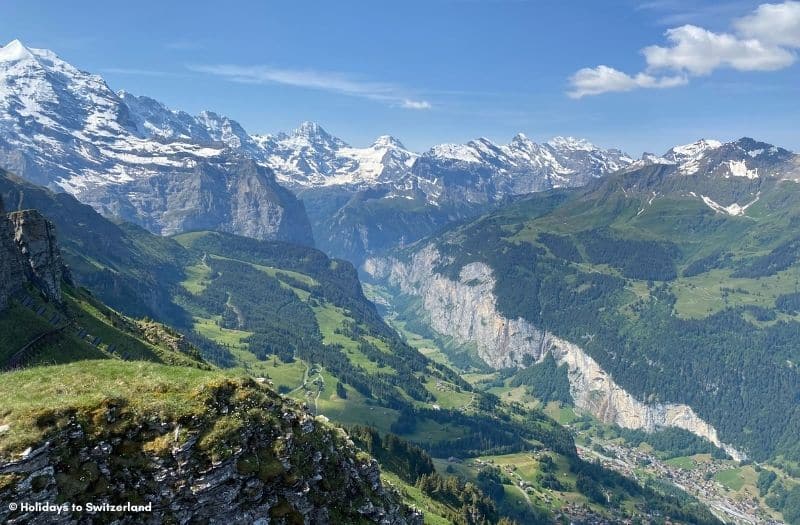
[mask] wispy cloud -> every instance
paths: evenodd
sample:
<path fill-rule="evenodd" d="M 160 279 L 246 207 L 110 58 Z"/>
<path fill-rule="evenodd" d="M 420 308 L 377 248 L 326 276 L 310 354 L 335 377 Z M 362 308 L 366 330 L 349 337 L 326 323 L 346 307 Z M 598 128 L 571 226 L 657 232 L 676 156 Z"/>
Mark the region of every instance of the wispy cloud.
<path fill-rule="evenodd" d="M 245 66 L 222 64 L 220 65 L 198 65 L 188 66 L 192 71 L 214 75 L 235 82 L 258 84 L 279 84 L 326 91 L 383 102 L 393 106 L 409 109 L 423 110 L 432 108 L 431 102 L 410 96 L 407 89 L 394 84 L 361 80 L 340 72 L 330 72 L 307 69 L 289 69 L 266 66 Z"/>
<path fill-rule="evenodd" d="M 110 68 L 102 68 L 100 72 L 123 75 L 139 76 L 162 77 L 181 76 L 180 73 L 165 71 L 144 69 L 112 67 Z"/>
<path fill-rule="evenodd" d="M 752 8 L 755 2 L 751 0 L 729 0 L 722 2 L 703 3 L 696 0 L 652 0 L 639 3 L 635 9 L 642 11 L 651 11 L 658 16 L 657 23 L 661 25 L 673 26 L 687 24 L 695 24 L 712 23 L 722 20 L 729 19 Z"/>
<path fill-rule="evenodd" d="M 694 25 L 689 24 L 669 29 L 664 34 L 668 44 L 648 46 L 642 50 L 647 66 L 646 71 L 631 75 L 604 65 L 579 70 L 569 79 L 570 89 L 567 93 L 573 99 L 610 92 L 628 91 L 640 88 L 658 88 L 673 87 L 686 84 L 689 78 L 708 75 L 721 68 L 728 68 L 740 71 L 773 71 L 788 67 L 796 61 L 796 51 L 800 46 L 800 1 L 790 0 L 779 4 L 763 4 L 746 16 L 733 21 L 733 31 L 719 33 Z"/>
<path fill-rule="evenodd" d="M 420 110 L 427 109 L 431 109 L 431 105 L 428 101 L 422 100 L 416 100 L 404 99 L 401 104 L 402 107 L 408 109 L 416 109 Z"/>

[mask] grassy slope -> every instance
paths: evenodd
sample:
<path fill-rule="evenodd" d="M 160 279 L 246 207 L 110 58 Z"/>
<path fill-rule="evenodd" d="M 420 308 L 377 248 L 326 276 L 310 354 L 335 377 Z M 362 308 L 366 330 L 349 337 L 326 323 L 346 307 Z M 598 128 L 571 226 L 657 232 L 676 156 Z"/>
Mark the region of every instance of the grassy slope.
<path fill-rule="evenodd" d="M 204 335 L 229 346 L 237 357 L 240 366 L 252 375 L 269 378 L 275 387 L 310 406 L 338 423 L 346 425 L 366 425 L 388 433 L 400 413 L 364 397 L 349 385 L 344 385 L 347 395 L 346 399 L 339 398 L 335 386 L 337 379 L 325 367 L 298 359 L 288 364 L 274 355 L 260 361 L 249 350 L 244 340 L 249 332 L 219 327 L 220 319 L 211 319 L 207 315 L 195 319 L 195 325 Z M 340 345 L 350 362 L 368 374 L 396 374 L 391 367 L 381 367 L 360 351 L 356 340 L 340 330 L 348 323 L 364 324 L 362 320 L 353 317 L 348 309 L 316 297 L 312 298 L 307 290 L 297 288 L 291 279 L 281 279 L 284 274 L 313 287 L 319 284 L 319 278 L 271 265 L 253 263 L 251 259 L 243 259 L 227 252 L 225 259 L 250 265 L 271 278 L 278 278 L 282 286 L 294 292 L 298 300 L 311 305 L 324 343 Z M 429 369 L 424 380 L 425 387 L 435 398 L 434 404 L 420 403 L 405 396 L 407 402 L 424 407 L 436 404 L 444 409 L 451 408 L 470 412 L 476 396 L 434 376 Z M 545 504 L 545 494 L 549 492 L 540 485 L 532 470 L 528 481 L 541 497 L 541 501 L 528 499 L 517 485 L 509 482 L 507 505 L 551 511 L 564 502 L 584 503 L 587 499 L 573 486 L 567 487 L 560 496 Z M 470 435 L 470 427 L 454 423 L 441 423 L 421 417 L 411 433 L 402 434 L 404 438 L 422 444 L 433 444 Z M 442 523 L 442 505 L 387 472 L 385 476 L 404 491 L 409 502 L 417 504 L 425 512 L 427 523 Z M 439 363 L 450 364 L 437 343 L 411 331 L 399 323 L 394 325 L 400 328 L 407 342 Z M 213 279 L 211 268 L 201 265 L 192 268 L 183 284 L 185 290 L 194 295 L 202 293 Z M 205 239 L 202 233 L 177 236 L 177 241 L 191 250 L 192 245 Z M 566 458 L 553 453 L 564 474 L 569 475 Z M 383 351 L 388 351 L 382 341 L 368 336 L 369 340 Z M 205 255 L 213 260 L 222 256 L 205 250 Z M 473 479 L 478 470 L 474 470 L 466 479 Z M 505 458 L 512 462 L 516 455 Z M 602 511 L 596 504 L 595 510 Z"/>
<path fill-rule="evenodd" d="M 414 486 L 407 483 L 391 472 L 385 471 L 382 475 L 382 479 L 397 489 L 401 494 L 405 502 L 423 512 L 425 525 L 450 525 L 450 521 L 444 517 L 450 512 L 456 511 L 456 509 L 433 499 Z"/>
<path fill-rule="evenodd" d="M 366 424 L 387 432 L 399 414 L 394 410 L 379 406 L 347 385 L 348 398 L 344 400 L 336 396 L 335 385 L 338 379 L 322 368 L 323 386 L 313 383 L 308 373 L 312 364 L 300 359 L 287 363 L 274 356 L 262 361 L 250 352 L 245 340 L 253 332 L 222 327 L 220 318 L 198 309 L 194 318 L 194 328 L 203 335 L 231 349 L 241 367 L 256 376 L 270 378 L 275 386 L 295 398 L 309 403 L 322 413 L 343 424 Z M 293 285 L 292 279 L 299 281 L 312 289 L 319 286 L 319 277 L 300 272 L 296 268 L 254 263 L 255 258 L 237 258 L 232 250 L 223 256 L 219 253 L 202 252 L 212 259 L 222 258 L 248 265 L 262 272 L 266 278 L 277 278 L 283 287 L 294 292 L 298 300 L 311 306 L 324 344 L 340 344 L 349 361 L 368 374 L 396 374 L 392 367 L 380 366 L 360 351 L 358 341 L 341 331 L 347 322 L 367 328 L 363 320 L 356 317 L 349 309 L 318 297 L 312 300 L 308 291 Z M 468 393 L 457 393 L 455 385 L 434 377 L 428 370 L 422 382 L 436 400 L 430 404 L 418 402 L 403 394 L 406 399 L 422 406 L 438 405 L 445 408 L 466 406 L 473 397 Z M 187 293 L 196 296 L 201 293 L 213 279 L 211 268 L 202 262 L 187 267 L 186 278 L 181 284 Z M 176 236 L 176 241 L 191 251 L 194 246 L 208 240 L 209 233 L 197 232 Z M 389 352 L 384 342 L 373 337 L 366 338 L 383 352 Z M 442 437 L 459 437 L 461 429 L 454 428 L 451 432 L 437 432 Z M 433 434 L 423 431 L 426 437 Z"/>
<path fill-rule="evenodd" d="M 176 418 L 198 412 L 202 407 L 191 394 L 202 382 L 228 374 L 181 366 L 170 366 L 145 362 L 129 362 L 108 359 L 93 361 L 82 361 L 63 365 L 29 368 L 3 374 L 0 383 L 0 396 L 4 400 L 0 413 L 0 421 L 10 429 L 0 435 L 0 453 L 18 452 L 41 441 L 46 432 L 62 424 L 71 412 L 91 411 L 105 400 L 124 399 L 128 409 L 134 412 L 154 412 Z"/>
<path fill-rule="evenodd" d="M 84 290 L 65 285 L 63 290 L 64 300 L 62 305 L 46 302 L 32 289 L 22 297 L 27 297 L 28 304 L 24 306 L 19 299 L 13 300 L 10 308 L 0 313 L 0 364 L 6 365 L 12 355 L 40 334 L 57 331 L 37 344 L 26 354 L 21 363 L 27 366 L 38 364 L 66 363 L 82 359 L 111 359 L 142 360 L 177 365 L 208 368 L 195 350 L 188 345 L 179 344 L 180 337 L 167 327 L 151 321 L 133 320 L 105 306 Z"/>

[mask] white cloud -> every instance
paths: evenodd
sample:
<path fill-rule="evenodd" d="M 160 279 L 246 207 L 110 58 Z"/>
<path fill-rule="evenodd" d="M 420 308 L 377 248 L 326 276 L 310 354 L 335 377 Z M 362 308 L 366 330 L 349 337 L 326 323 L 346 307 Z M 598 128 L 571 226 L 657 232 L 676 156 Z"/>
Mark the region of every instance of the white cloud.
<path fill-rule="evenodd" d="M 694 25 L 689 24 L 667 30 L 665 34 L 669 46 L 651 45 L 642 50 L 647 66 L 646 71 L 633 75 L 628 74 L 607 66 L 581 69 L 570 78 L 568 95 L 573 98 L 610 92 L 622 92 L 642 88 L 660 88 L 673 87 L 686 84 L 691 76 L 709 75 L 718 68 L 730 68 L 741 71 L 772 71 L 788 67 L 796 61 L 796 49 L 800 47 L 800 1 L 792 0 L 777 4 L 763 4 L 750 14 L 733 22 L 734 33 L 719 33 Z"/>
<path fill-rule="evenodd" d="M 633 76 L 607 66 L 601 65 L 594 68 L 584 68 L 575 73 L 570 79 L 570 84 L 572 88 L 567 94 L 572 98 L 580 98 L 585 96 L 602 94 L 608 92 L 622 92 L 640 88 L 667 88 L 685 84 L 688 80 L 683 76 L 671 76 L 655 77 L 643 72 Z"/>
<path fill-rule="evenodd" d="M 738 32 L 747 37 L 758 39 L 759 41 L 771 44 L 796 48 L 800 47 L 800 1 L 788 1 L 781 4 L 762 4 L 751 14 L 738 20 L 734 24 Z"/>
<path fill-rule="evenodd" d="M 656 46 L 649 46 L 642 51 L 650 69 L 668 69 L 687 72 L 696 75 L 706 75 L 721 67 L 730 67 L 743 71 L 765 71 L 781 69 L 791 65 L 795 59 L 795 54 L 779 46 L 765 44 L 753 38 L 743 39 L 728 33 L 715 33 L 700 27 L 688 25 L 667 30 L 666 36 L 672 45 L 668 47 Z"/>
<path fill-rule="evenodd" d="M 328 91 L 384 102 L 394 106 L 410 109 L 424 110 L 432 107 L 428 101 L 409 98 L 403 89 L 393 84 L 356 80 L 342 73 L 307 70 L 284 69 L 265 66 L 208 65 L 189 66 L 193 71 L 215 75 L 236 82 L 259 84 L 279 84 Z"/>
<path fill-rule="evenodd" d="M 413 109 L 429 109 L 432 107 L 430 103 L 426 101 L 422 100 L 418 101 L 416 100 L 404 99 L 401 104 L 402 108 Z"/>

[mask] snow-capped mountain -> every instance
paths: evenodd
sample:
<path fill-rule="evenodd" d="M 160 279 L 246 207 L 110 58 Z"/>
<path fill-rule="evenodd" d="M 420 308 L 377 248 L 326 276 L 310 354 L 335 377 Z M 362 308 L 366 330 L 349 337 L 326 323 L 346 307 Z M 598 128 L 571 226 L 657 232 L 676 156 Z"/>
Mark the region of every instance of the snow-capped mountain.
<path fill-rule="evenodd" d="M 543 144 L 538 144 L 520 133 L 506 145 L 498 145 L 485 138 L 480 138 L 462 145 L 448 144 L 436 146 L 420 156 L 411 169 L 411 173 L 398 182 L 407 191 L 422 191 L 433 205 L 444 199 L 451 201 L 462 200 L 473 203 L 494 202 L 507 197 L 555 188 L 581 186 L 593 179 L 626 168 L 634 160 L 617 149 L 604 150 L 584 140 L 572 138 L 557 137 Z"/>
<path fill-rule="evenodd" d="M 698 200 L 716 212 L 735 216 L 747 214 L 749 208 L 757 203 L 765 191 L 782 191 L 777 184 L 783 181 L 800 182 L 800 156 L 785 149 L 749 138 L 742 138 L 735 141 L 724 143 L 720 141 L 703 139 L 690 144 L 673 147 L 662 156 L 647 154 L 624 170 L 619 177 L 611 182 L 615 188 L 621 185 L 629 196 L 646 194 L 648 206 L 658 199 L 669 195 Z"/>
<path fill-rule="evenodd" d="M 328 133 L 319 125 L 308 121 L 290 133 L 250 136 L 238 122 L 209 111 L 196 116 L 169 108 L 152 98 L 111 90 L 101 77 L 81 71 L 48 50 L 29 49 L 15 40 L 0 50 L 0 164 L 37 183 L 70 192 L 105 212 L 117 213 L 163 233 L 182 229 L 182 225 L 164 223 L 150 210 L 147 217 L 136 217 L 144 211 L 147 196 L 136 193 L 141 181 L 165 173 L 190 173 L 202 164 L 223 164 L 232 154 L 249 158 L 274 171 L 279 182 L 290 188 L 347 187 L 355 190 L 387 185 L 394 186 L 398 195 L 421 189 L 431 200 L 446 193 L 446 182 L 475 183 L 476 187 L 464 189 L 470 199 L 493 201 L 506 196 L 555 187 L 580 185 L 591 179 L 627 166 L 632 160 L 617 150 L 602 150 L 582 140 L 557 138 L 541 146 L 518 134 L 508 145 L 497 145 L 484 138 L 461 145 L 438 145 L 421 155 L 406 149 L 400 141 L 386 134 L 365 148 L 354 147 Z M 451 181 L 460 172 L 479 176 Z M 117 195 L 122 202 L 108 204 Z"/>
<path fill-rule="evenodd" d="M 757 196 L 759 182 L 765 178 L 800 180 L 800 158 L 787 150 L 745 138 L 728 144 L 708 139 L 672 148 L 661 156 L 646 154 L 636 161 L 618 149 L 604 149 L 580 139 L 559 136 L 540 144 L 519 133 L 506 145 L 482 137 L 463 144 L 439 144 L 420 154 L 409 150 L 398 139 L 385 134 L 366 147 L 354 147 L 310 121 L 287 133 L 251 136 L 237 121 L 206 110 L 197 116 L 169 108 L 152 98 L 111 90 L 100 76 L 81 71 L 47 50 L 31 49 L 15 40 L 0 49 L 0 166 L 42 185 L 70 193 L 104 213 L 115 215 L 163 235 L 191 229 L 220 229 L 254 237 L 311 243 L 311 227 L 303 206 L 287 188 L 299 192 L 310 205 L 311 222 L 322 247 L 337 255 L 356 258 L 399 242 L 408 242 L 453 220 L 462 219 L 516 196 L 549 189 L 583 186 L 613 173 L 630 174 L 625 183 L 647 186 L 647 194 L 671 188 L 703 199 L 712 209 L 742 209 Z M 659 174 L 654 178 L 635 176 L 642 171 Z"/>
<path fill-rule="evenodd" d="M 197 228 L 220 229 L 261 238 L 274 238 L 311 243 L 311 233 L 302 203 L 276 182 L 272 172 L 248 158 L 248 149 L 260 149 L 236 122 L 208 112 L 196 117 L 168 109 L 155 100 L 112 91 L 101 77 L 81 71 L 47 50 L 27 48 L 16 39 L 0 49 L 0 166 L 42 185 L 71 193 L 99 210 L 139 224 L 155 232 L 166 234 Z"/>
<path fill-rule="evenodd" d="M 332 254 L 358 262 L 368 255 L 390 249 L 395 245 L 413 242 L 452 222 L 475 216 L 511 198 L 537 191 L 583 185 L 590 181 L 628 166 L 634 160 L 617 150 L 604 150 L 582 140 L 558 137 L 544 144 L 538 144 L 519 133 L 507 145 L 499 145 L 483 137 L 462 145 L 448 144 L 435 146 L 412 162 L 405 155 L 396 173 L 401 173 L 404 166 L 410 166 L 402 176 L 384 184 L 374 184 L 343 196 L 341 187 L 328 186 L 303 189 L 303 198 L 310 203 L 309 212 L 318 245 Z M 332 212 L 330 202 L 337 202 Z"/>
<path fill-rule="evenodd" d="M 27 48 L 17 40 L 0 49 L 0 165 L 38 184 L 68 192 L 101 211 L 139 224 L 155 232 L 165 234 L 194 229 L 220 229 L 255 237 L 311 242 L 310 228 L 302 204 L 282 185 L 302 194 L 311 203 L 312 221 L 325 247 L 331 248 L 352 237 L 369 249 L 371 230 L 381 231 L 386 240 L 407 239 L 512 196 L 550 188 L 576 186 L 629 165 L 633 161 L 617 150 L 604 150 L 578 139 L 558 138 L 540 145 L 519 134 L 508 145 L 497 145 L 484 138 L 463 145 L 438 145 L 419 155 L 388 134 L 366 147 L 354 147 L 308 121 L 292 132 L 252 136 L 236 121 L 209 111 L 194 115 L 172 109 L 151 98 L 111 90 L 102 78 L 77 69 L 50 51 Z M 402 222 L 396 219 L 399 202 L 413 203 Z M 359 211 L 362 206 L 370 208 L 366 215 Z M 374 224 L 360 224 L 375 217 Z"/>
<path fill-rule="evenodd" d="M 273 135 L 257 135 L 253 137 L 262 150 L 258 157 L 276 172 L 278 179 L 287 186 L 295 188 L 344 185 L 361 186 L 394 181 L 409 170 L 418 155 L 406 149 L 400 141 L 388 135 L 379 137 L 373 144 L 365 148 L 356 148 L 333 136 L 316 123 L 304 122 L 292 132 Z"/>
<path fill-rule="evenodd" d="M 676 176 L 689 176 L 727 179 L 732 178 L 756 179 L 761 178 L 771 178 L 797 180 L 800 175 L 797 155 L 786 149 L 746 137 L 735 141 L 725 143 L 715 140 L 702 139 L 692 143 L 671 148 L 662 157 L 646 154 L 639 160 L 629 166 L 628 170 L 635 170 L 648 165 L 660 165 L 669 166 L 671 172 Z"/>
<path fill-rule="evenodd" d="M 350 186 L 362 189 L 386 183 L 396 187 L 398 194 L 413 187 L 431 194 L 442 193 L 435 188 L 448 179 L 448 173 L 481 173 L 476 177 L 461 177 L 463 183 L 489 184 L 500 192 L 489 199 L 552 188 L 582 185 L 591 179 L 627 167 L 634 160 L 618 150 L 603 150 L 584 140 L 558 137 L 540 146 L 520 133 L 507 145 L 498 145 L 485 138 L 479 138 L 462 145 L 454 144 L 437 145 L 421 155 L 408 150 L 399 140 L 387 135 L 379 137 L 373 144 L 365 148 L 356 148 L 331 135 L 315 123 L 305 122 L 292 133 L 252 137 L 263 150 L 260 160 L 272 168 L 281 182 L 294 189 L 330 186 Z"/>

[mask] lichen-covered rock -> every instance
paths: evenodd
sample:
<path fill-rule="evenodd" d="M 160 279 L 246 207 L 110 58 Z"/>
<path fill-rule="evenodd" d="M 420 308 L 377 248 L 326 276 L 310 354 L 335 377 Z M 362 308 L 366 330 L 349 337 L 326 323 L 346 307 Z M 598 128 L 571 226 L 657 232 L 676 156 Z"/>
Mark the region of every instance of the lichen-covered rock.
<path fill-rule="evenodd" d="M 201 412 L 175 420 L 160 414 L 138 413 L 128 409 L 124 400 L 107 400 L 99 406 L 57 414 L 41 414 L 40 424 L 54 426 L 45 443 L 16 460 L 0 462 L 0 520 L 4 523 L 159 523 L 292 524 L 377 523 L 389 525 L 422 524 L 421 515 L 402 504 L 398 495 L 382 485 L 376 460 L 356 450 L 344 432 L 314 419 L 310 414 L 250 379 L 223 379 L 207 384 L 193 394 L 205 408 Z M 78 512 L 52 513 L 9 511 L 9 502 L 32 502 L 123 505 L 127 503 L 152 507 L 148 513 L 113 512 L 90 515 Z"/>

